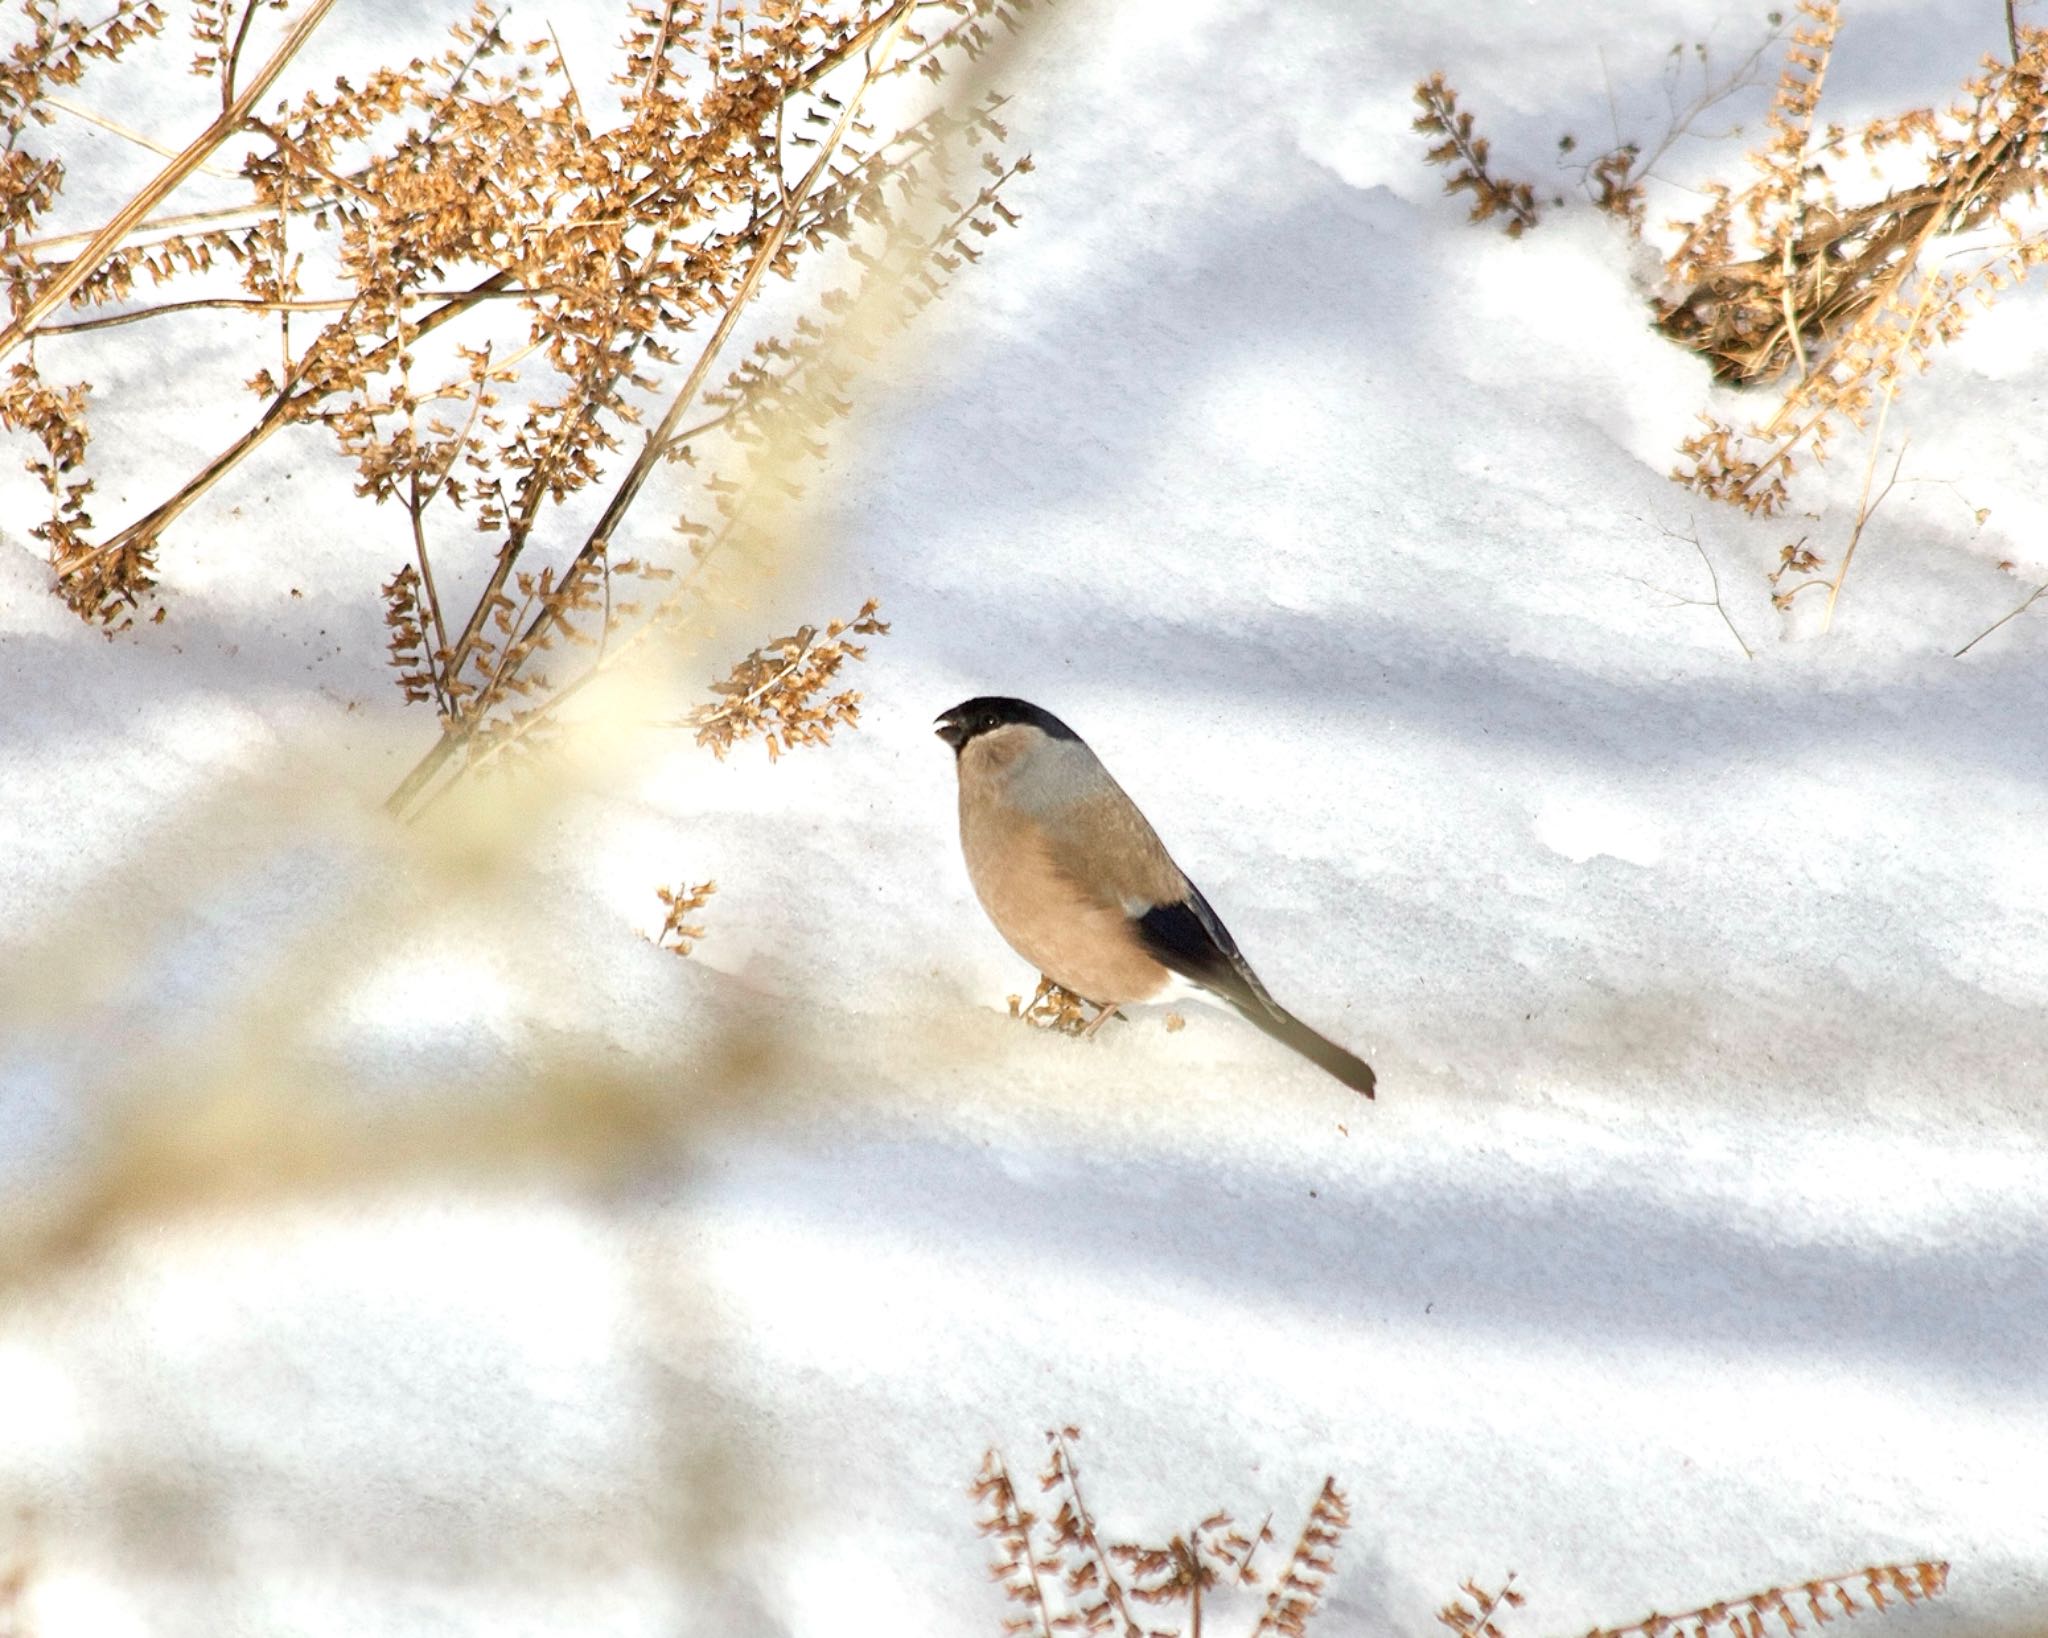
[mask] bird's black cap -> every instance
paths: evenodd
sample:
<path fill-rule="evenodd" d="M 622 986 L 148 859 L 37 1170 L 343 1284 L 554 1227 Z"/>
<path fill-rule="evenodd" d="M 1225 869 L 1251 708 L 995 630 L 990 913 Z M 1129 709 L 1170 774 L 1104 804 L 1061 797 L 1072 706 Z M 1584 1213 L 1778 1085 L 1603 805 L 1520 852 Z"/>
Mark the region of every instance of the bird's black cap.
<path fill-rule="evenodd" d="M 1079 742 L 1079 736 L 1062 721 L 1048 712 L 1023 700 L 999 696 L 985 696 L 968 700 L 949 709 L 936 719 L 935 732 L 958 752 L 974 737 L 1006 725 L 1023 724 L 1036 727 L 1051 738 Z"/>

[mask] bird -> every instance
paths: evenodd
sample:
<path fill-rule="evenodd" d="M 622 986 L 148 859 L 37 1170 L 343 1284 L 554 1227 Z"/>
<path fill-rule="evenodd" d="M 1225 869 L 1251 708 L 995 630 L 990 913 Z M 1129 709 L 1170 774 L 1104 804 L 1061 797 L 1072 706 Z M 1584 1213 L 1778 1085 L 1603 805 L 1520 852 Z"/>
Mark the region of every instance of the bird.
<path fill-rule="evenodd" d="M 1306 1025 L 1275 1002 L 1208 901 L 1175 863 L 1149 822 L 1077 733 L 1052 713 L 1018 698 L 985 696 L 966 700 L 938 716 L 934 732 L 955 751 L 961 843 L 970 880 L 985 911 L 1002 937 L 1043 975 L 1099 1009 L 1082 1033 L 1091 1035 L 1123 1004 L 1158 999 L 1182 979 L 1221 998 L 1251 1023 L 1366 1097 L 1374 1097 L 1375 1074 L 1366 1063 Z"/>

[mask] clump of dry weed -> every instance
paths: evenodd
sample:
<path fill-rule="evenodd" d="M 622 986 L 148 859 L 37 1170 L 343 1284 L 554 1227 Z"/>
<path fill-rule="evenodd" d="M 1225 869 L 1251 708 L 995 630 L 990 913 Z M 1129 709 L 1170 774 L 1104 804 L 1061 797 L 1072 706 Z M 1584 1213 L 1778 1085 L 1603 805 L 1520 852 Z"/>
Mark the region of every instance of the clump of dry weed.
<path fill-rule="evenodd" d="M 1257 1561 L 1261 1549 L 1274 1543 L 1270 1512 L 1257 1528 L 1242 1527 L 1220 1509 L 1159 1544 L 1106 1541 L 1083 1494 L 1075 1453 L 1080 1430 L 1069 1427 L 1047 1431 L 1047 1459 L 1037 1487 L 1055 1506 L 1050 1519 L 1024 1503 L 998 1451 L 989 1450 L 971 1493 L 981 1511 L 979 1529 L 998 1549 L 990 1571 L 1010 1602 L 1024 1608 L 1003 1621 L 1004 1634 L 1116 1633 L 1121 1638 L 1172 1638 L 1175 1630 L 1152 1625 L 1149 1610 L 1184 1610 L 1191 1638 L 1198 1638 L 1221 1590 L 1269 1588 L 1253 1638 L 1294 1638 L 1303 1631 L 1334 1571 L 1334 1553 L 1349 1523 L 1348 1509 L 1333 1480 L 1326 1479 L 1290 1556 L 1278 1566 L 1262 1567 Z"/>
<path fill-rule="evenodd" d="M 1684 443 L 1675 479 L 1704 495 L 1768 517 L 1788 506 L 1791 480 L 1807 460 L 1824 463 L 1844 426 L 1869 437 L 1855 523 L 1830 575 L 1802 543 L 1788 549 L 1782 569 L 1813 575 L 1776 591 L 1781 607 L 1812 586 L 1827 589 L 1825 629 L 1864 530 L 1884 493 L 1876 483 L 1887 415 L 1904 382 L 1930 367 L 1934 352 L 2048 255 L 2048 237 L 2037 216 L 2048 182 L 2048 31 L 2015 29 L 2012 61 L 1989 60 L 1948 109 L 1917 108 L 1851 128 L 1821 122 L 1820 105 L 1841 18 L 1835 0 L 1802 0 L 1761 145 L 1748 156 L 1753 178 L 1741 185 L 1717 184 L 1665 263 L 1673 294 L 1656 318 L 1667 335 L 1711 359 L 1718 378 L 1743 385 L 1787 379 L 1776 409 L 1744 430 L 1711 414 Z M 1903 166 L 1919 173 L 1902 184 L 1857 188 L 1857 176 L 1882 154 L 1895 177 Z"/>
<path fill-rule="evenodd" d="M 1899 390 L 1969 323 L 2048 256 L 2041 206 L 2048 200 L 2048 30 L 2022 28 L 2009 16 L 2010 60 L 1988 59 L 1949 108 L 1919 107 L 1850 127 L 1822 119 L 1826 77 L 1842 22 L 1838 0 L 1799 0 L 1791 21 L 1774 11 L 1763 44 L 1723 74 L 1711 65 L 1705 42 L 1673 47 L 1664 89 L 1670 117 L 1660 141 L 1621 141 L 1580 167 L 1592 203 L 1642 232 L 1650 169 L 1717 104 L 1756 83 L 1765 52 L 1782 38 L 1785 48 L 1760 141 L 1747 156 L 1745 180 L 1709 184 L 1704 210 L 1670 225 L 1680 237 L 1665 259 L 1654 321 L 1667 336 L 1709 359 L 1717 379 L 1740 386 L 1784 382 L 1773 412 L 1745 426 L 1709 412 L 1682 445 L 1675 479 L 1705 496 L 1772 517 L 1790 504 L 1792 481 L 1808 462 L 1824 464 L 1844 428 L 1868 436 L 1855 520 L 1833 565 L 1801 541 L 1787 547 L 1771 583 L 1781 609 L 1809 589 L 1826 590 L 1825 630 L 1862 537 L 1890 485 L 1880 481 L 1886 419 Z M 1435 139 L 1428 160 L 1454 168 L 1446 189 L 1472 192 L 1474 221 L 1505 215 L 1512 235 L 1536 222 L 1533 189 L 1492 177 L 1486 144 L 1439 73 L 1417 86 L 1418 129 Z M 1560 156 L 1577 151 L 1576 137 L 1560 139 Z"/>

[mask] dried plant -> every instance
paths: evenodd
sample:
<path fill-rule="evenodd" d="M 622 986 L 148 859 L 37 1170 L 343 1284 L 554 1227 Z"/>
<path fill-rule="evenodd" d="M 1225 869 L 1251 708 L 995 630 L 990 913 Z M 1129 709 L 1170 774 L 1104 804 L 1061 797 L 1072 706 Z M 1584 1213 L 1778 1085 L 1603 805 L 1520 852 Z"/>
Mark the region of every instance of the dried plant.
<path fill-rule="evenodd" d="M 866 646 L 844 640 L 846 635 L 885 635 L 890 627 L 878 618 L 878 602 L 870 598 L 851 621 L 831 621 L 822 633 L 807 624 L 788 636 L 774 638 L 739 661 L 725 678 L 711 682 L 719 702 L 698 707 L 682 722 L 721 760 L 734 744 L 760 736 L 772 762 L 788 747 L 828 744 L 836 727 L 857 725 L 861 694 L 848 689 L 820 698 L 846 661 L 866 659 Z"/>
<path fill-rule="evenodd" d="M 1667 334 L 1709 357 L 1721 379 L 1747 383 L 1792 375 L 1776 411 L 1744 432 L 1710 414 L 1681 448 L 1685 461 L 1673 477 L 1705 495 L 1769 516 L 1787 506 L 1790 480 L 1806 457 L 1822 463 L 1844 424 L 1870 435 L 1855 531 L 1827 585 L 1830 615 L 1860 533 L 1883 495 L 1872 496 L 1887 412 L 1908 375 L 1929 367 L 1934 348 L 1959 334 L 1973 310 L 1990 303 L 2048 255 L 2048 237 L 2027 211 L 2042 204 L 2048 159 L 2048 32 L 2017 29 L 2014 61 L 1989 61 L 1949 110 L 1915 109 L 1852 129 L 1819 123 L 1819 104 L 1840 20 L 1834 0 L 1802 0 L 1762 146 L 1749 157 L 1755 179 L 1739 189 L 1717 184 L 1705 212 L 1688 224 L 1665 269 L 1680 295 L 1661 306 L 1658 321 Z M 1870 200 L 1847 197 L 1850 163 L 1881 153 L 1919 166 L 1920 178 Z"/>
<path fill-rule="evenodd" d="M 53 566 L 57 590 L 76 612 L 112 631 L 129 625 L 140 596 L 153 581 L 153 555 L 146 546 L 109 554 L 96 553 L 85 537 L 93 522 L 85 504 L 94 484 L 80 475 L 90 435 L 84 414 L 89 386 L 81 381 L 58 389 L 45 382 L 31 360 L 17 360 L 10 368 L 9 384 L 0 394 L 0 428 L 30 434 L 42 451 L 24 464 L 50 495 L 49 515 L 30 529 L 31 536 L 43 541 Z"/>
<path fill-rule="evenodd" d="M 1060 1560 L 1051 1557 L 1041 1560 L 1033 1543 L 1033 1533 L 1040 1522 L 1038 1515 L 1022 1506 L 1012 1479 L 998 1452 L 989 1450 L 970 1494 L 983 1512 L 978 1527 L 1000 1550 L 989 1569 L 1009 1600 L 1026 1606 L 1030 1614 L 1008 1616 L 1003 1623 L 1004 1634 L 1023 1633 L 1036 1628 L 1048 1638 L 1055 1631 L 1046 1592 L 1046 1576 L 1060 1573 Z M 1104 1625 L 1090 1621 L 1086 1630 L 1101 1631 Z M 1063 1617 L 1062 1630 L 1071 1630 L 1074 1624 Z"/>
<path fill-rule="evenodd" d="M 2012 609 L 1984 629 L 1955 651 L 1953 657 L 1960 658 L 1986 638 L 2009 622 L 2026 613 L 2048 593 L 2048 581 L 2036 587 Z M 2009 571 L 2012 565 L 2008 563 L 2000 565 Z"/>
<path fill-rule="evenodd" d="M 1300 1638 L 1334 1574 L 1334 1554 L 1351 1521 L 1348 1507 L 1333 1478 L 1327 1477 L 1287 1563 L 1272 1588 L 1253 1638 L 1266 1638 L 1275 1634 Z"/>
<path fill-rule="evenodd" d="M 712 559 L 761 560 L 776 550 L 799 468 L 823 455 L 828 428 L 849 410 L 860 356 L 926 306 L 1017 214 L 1000 195 L 1030 162 L 997 155 L 1007 137 L 994 96 L 878 132 L 862 111 L 881 81 L 911 73 L 939 81 L 951 60 L 983 58 L 1030 0 L 660 0 L 629 6 L 615 74 L 624 118 L 595 130 L 551 40 L 515 41 L 500 16 L 480 8 L 440 54 L 252 112 L 332 2 L 307 0 L 251 75 L 266 0 L 203 0 L 194 13 L 195 71 L 221 82 L 221 113 L 85 244 L 30 232 L 62 181 L 59 161 L 22 162 L 0 176 L 11 232 L 0 244 L 14 309 L 0 352 L 114 324 L 169 322 L 198 308 L 232 308 L 271 328 L 275 355 L 249 375 L 263 408 L 241 436 L 158 504 L 102 538 L 85 510 L 83 387 L 43 387 L 31 354 L 0 401 L 0 423 L 38 440 L 57 589 L 84 615 L 116 628 L 150 590 L 165 531 L 269 438 L 293 425 L 325 428 L 356 466 L 359 493 L 401 512 L 407 560 L 384 585 L 391 655 L 405 699 L 434 707 L 440 740 L 394 794 L 394 808 L 414 813 L 443 775 L 495 757 L 532 713 L 559 701 L 618 655 L 620 626 L 696 627 L 717 596 Z M 154 6 L 121 3 L 111 23 L 46 26 L 39 61 L 0 82 L 0 113 L 47 120 L 47 83 L 69 83 L 71 57 L 112 54 L 162 23 Z M 244 148 L 245 205 L 182 217 L 151 215 L 172 189 L 231 140 Z M 660 467 L 681 467 L 697 493 L 669 539 L 620 551 L 634 504 Z M 742 324 L 768 278 L 800 279 L 817 264 L 789 334 L 743 337 Z M 142 281 L 197 280 L 203 293 L 184 301 L 142 302 Z M 482 536 L 482 554 L 451 549 L 448 521 Z M 582 651 L 573 675 L 550 675 L 550 655 Z M 63 308 L 108 311 L 58 323 Z"/>
<path fill-rule="evenodd" d="M 1001 1454 L 989 1450 L 971 1492 L 982 1513 L 978 1527 L 998 1548 L 990 1571 L 1010 1602 L 1025 1607 L 1003 1620 L 1004 1634 L 1114 1634 L 1116 1638 L 1173 1638 L 1178 1630 L 1153 1626 L 1147 1610 L 1179 1608 L 1186 1612 L 1188 1638 L 1201 1638 L 1210 1596 L 1217 1588 L 1258 1588 L 1270 1580 L 1255 1562 L 1260 1549 L 1274 1541 L 1270 1513 L 1256 1529 L 1241 1528 L 1220 1509 L 1161 1544 L 1105 1541 L 1083 1495 L 1074 1449 L 1082 1435 L 1072 1426 L 1047 1431 L 1047 1461 L 1039 1477 L 1039 1492 L 1057 1499 L 1050 1520 L 1023 1505 Z M 1350 1520 L 1341 1495 L 1327 1478 L 1291 1558 L 1270 1579 L 1271 1590 L 1254 1634 L 1299 1634 L 1333 1570 L 1333 1552 Z"/>
<path fill-rule="evenodd" d="M 1684 534 L 1665 526 L 1660 531 L 1669 539 L 1682 540 L 1690 544 L 1707 572 L 1710 595 L 1704 598 L 1689 596 L 1659 587 L 1644 577 L 1632 576 L 1627 577 L 1664 597 L 1671 606 L 1710 607 L 1714 609 L 1746 659 L 1754 660 L 1755 654 L 1737 627 L 1723 600 L 1717 570 L 1703 543 L 1699 539 L 1696 527 L 1690 520 Z"/>
<path fill-rule="evenodd" d="M 711 687 L 720 701 L 700 707 L 676 725 L 694 729 L 697 741 L 721 759 L 734 744 L 757 737 L 763 738 L 772 762 L 788 747 L 829 744 L 835 728 L 858 726 L 860 693 L 849 689 L 819 699 L 846 660 L 865 660 L 867 647 L 844 640 L 846 634 L 885 635 L 890 627 L 878 618 L 878 601 L 870 599 L 851 621 L 831 621 L 821 634 L 811 625 L 758 647 Z M 705 934 L 702 926 L 690 920 L 718 889 L 715 881 L 655 890 L 666 916 L 654 942 L 685 957 Z M 393 662 L 400 663 L 402 640 L 418 646 L 418 615 L 405 616 L 403 594 L 394 600 Z"/>
<path fill-rule="evenodd" d="M 1430 164 L 1453 167 L 1443 186 L 1446 193 L 1469 192 L 1473 198 L 1468 220 L 1479 222 L 1503 215 L 1507 236 L 1516 238 L 1539 221 L 1532 185 L 1523 182 L 1498 180 L 1488 171 L 1489 144 L 1474 133 L 1473 115 L 1458 108 L 1457 93 L 1438 72 L 1418 83 L 1413 98 L 1422 111 L 1412 122 L 1413 129 L 1436 139 L 1425 156 Z"/>
<path fill-rule="evenodd" d="M 41 452 L 26 463 L 50 496 L 50 514 L 29 532 L 45 543 L 62 596 L 81 615 L 111 629 L 129 623 L 140 595 L 154 580 L 149 551 L 133 550 L 98 557 L 86 541 L 93 521 L 84 504 L 93 482 L 81 475 L 90 435 L 85 415 L 88 383 L 46 383 L 33 352 L 12 361 L 0 402 L 0 427 L 32 437 Z M 26 37 L 14 43 L 0 71 L 0 247 L 28 238 L 62 192 L 67 170 L 59 157 L 34 152 L 27 141 L 32 126 L 51 122 L 53 88 L 76 86 L 93 63 L 116 60 L 133 44 L 161 33 L 165 14 L 152 0 L 118 0 L 108 14 L 93 22 L 61 17 L 47 0 L 21 0 Z M 16 325 L 40 296 L 39 282 L 23 263 L 0 252 L 0 270 Z"/>
<path fill-rule="evenodd" d="M 1677 42 L 1669 49 L 1661 81 L 1666 113 L 1659 133 L 1636 140 L 1625 140 L 1617 126 L 1610 146 L 1581 167 L 1582 187 L 1596 208 L 1622 219 L 1638 235 L 1644 224 L 1647 182 L 1661 161 L 1681 140 L 1706 135 L 1700 125 L 1714 109 L 1764 80 L 1763 61 L 1782 33 L 1783 15 L 1775 11 L 1767 14 L 1768 31 L 1757 45 L 1730 68 L 1719 68 L 1708 41 Z M 1558 143 L 1561 157 L 1574 153 L 1580 144 L 1569 132 Z"/>
<path fill-rule="evenodd" d="M 1644 175 L 1647 170 L 1639 143 L 1625 143 L 1599 156 L 1587 166 L 1585 182 L 1596 208 L 1623 219 L 1635 233 L 1641 233 L 1645 211 Z"/>
<path fill-rule="evenodd" d="M 1854 1596 L 1859 1587 L 1872 1610 L 1883 1612 L 1894 1599 L 1909 1604 L 1935 1597 L 1945 1590 L 1949 1567 L 1943 1560 L 1870 1566 L 1841 1576 L 1827 1576 L 1707 1605 L 1675 1616 L 1651 1615 L 1626 1626 L 1591 1629 L 1586 1638 L 1763 1638 L 1774 1630 L 1788 1638 L 1804 1633 L 1795 1604 L 1819 1627 L 1831 1623 L 1837 1615 L 1854 1616 L 1864 1608 Z"/>
<path fill-rule="evenodd" d="M 665 909 L 665 920 L 654 942 L 680 956 L 687 956 L 704 934 L 704 927 L 687 919 L 704 907 L 717 890 L 716 880 L 709 880 L 695 885 L 657 889 L 656 896 Z"/>
<path fill-rule="evenodd" d="M 1840 1615 L 1855 1616 L 1865 1608 L 1854 1595 L 1859 1588 L 1873 1610 L 1885 1611 L 1894 1600 L 1910 1604 L 1934 1597 L 1945 1589 L 1949 1566 L 1940 1560 L 1870 1566 L 1846 1575 L 1824 1577 L 1705 1605 L 1678 1615 L 1652 1614 L 1625 1626 L 1592 1628 L 1584 1638 L 1768 1638 L 1774 1631 L 1784 1638 L 1799 1638 L 1806 1630 L 1799 1616 L 1801 1610 L 1819 1627 L 1830 1623 Z M 1438 1621 L 1461 1638 L 1505 1638 L 1496 1616 L 1504 1609 L 1520 1608 L 1525 1602 L 1512 1574 L 1492 1593 L 1474 1581 L 1465 1582 L 1460 1596 L 1438 1612 Z"/>
<path fill-rule="evenodd" d="M 1474 1580 L 1464 1582 L 1459 1596 L 1437 1611 L 1437 1621 L 1461 1638 L 1504 1638 L 1493 1617 L 1504 1607 L 1517 1608 L 1525 1602 L 1524 1595 L 1514 1588 L 1515 1575 L 1511 1572 L 1497 1590 L 1489 1592 Z"/>
<path fill-rule="evenodd" d="M 1094 1019 L 1088 1010 L 1091 1005 L 1086 999 L 1042 975 L 1040 981 L 1028 1004 L 1020 994 L 1007 997 L 1010 1016 L 1021 1020 L 1034 1028 L 1048 1029 L 1060 1034 L 1078 1036 L 1087 1033 Z"/>

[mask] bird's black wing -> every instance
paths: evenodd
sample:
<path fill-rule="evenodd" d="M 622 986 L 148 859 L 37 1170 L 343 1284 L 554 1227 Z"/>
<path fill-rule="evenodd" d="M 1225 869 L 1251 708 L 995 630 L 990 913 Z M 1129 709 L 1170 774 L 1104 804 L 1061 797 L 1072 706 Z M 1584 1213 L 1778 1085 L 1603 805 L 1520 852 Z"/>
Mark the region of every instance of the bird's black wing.
<path fill-rule="evenodd" d="M 1171 971 L 1222 996 L 1254 1020 L 1278 1010 L 1225 927 L 1199 890 L 1189 883 L 1188 897 L 1172 904 L 1155 906 L 1134 920 L 1137 933 L 1146 950 Z"/>
<path fill-rule="evenodd" d="M 1144 948 L 1171 971 L 1223 997 L 1255 1026 L 1314 1062 L 1348 1086 L 1370 1098 L 1374 1095 L 1375 1075 L 1369 1065 L 1295 1018 L 1272 999 L 1205 898 L 1190 883 L 1186 899 L 1154 907 L 1132 921 Z"/>

